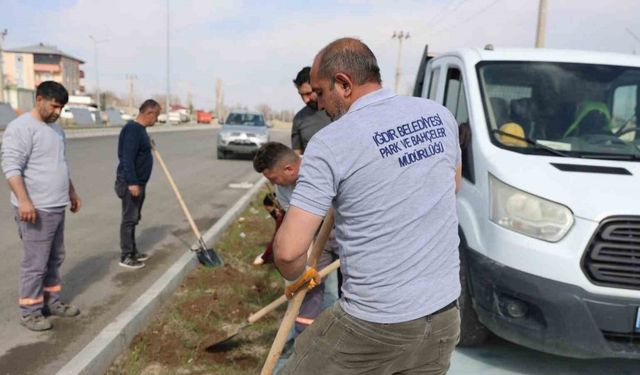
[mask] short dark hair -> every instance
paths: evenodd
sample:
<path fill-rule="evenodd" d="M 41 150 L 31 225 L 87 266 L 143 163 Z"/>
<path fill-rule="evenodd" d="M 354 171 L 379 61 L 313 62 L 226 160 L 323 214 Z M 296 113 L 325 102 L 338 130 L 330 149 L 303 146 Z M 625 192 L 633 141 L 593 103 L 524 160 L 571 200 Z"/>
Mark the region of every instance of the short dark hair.
<path fill-rule="evenodd" d="M 332 88 L 335 81 L 335 75 L 341 72 L 347 74 L 356 84 L 360 85 L 369 82 L 381 83 L 381 79 L 380 70 L 375 56 L 368 46 L 359 40 L 354 38 L 342 38 L 334 41 L 322 49 L 318 55 L 319 62 L 318 67 L 318 76 L 321 78 L 330 79 Z"/>
<path fill-rule="evenodd" d="M 159 103 L 153 99 L 148 99 L 143 102 L 139 108 L 139 113 L 144 113 L 148 110 L 157 108 L 161 107 Z"/>
<path fill-rule="evenodd" d="M 36 93 L 36 97 L 40 96 L 41 97 L 46 100 L 55 100 L 59 104 L 63 106 L 67 104 L 69 97 L 68 92 L 65 87 L 61 84 L 57 82 L 53 81 L 44 81 L 37 86 Z"/>
<path fill-rule="evenodd" d="M 298 156 L 290 147 L 278 142 L 267 142 L 258 149 L 253 161 L 254 170 L 259 173 L 261 173 L 267 169 L 272 169 L 275 165 L 281 161 L 288 161 L 292 162 L 297 160 Z"/>
<path fill-rule="evenodd" d="M 298 89 L 301 86 L 306 83 L 310 83 L 310 72 L 311 68 L 307 66 L 307 67 L 302 68 L 298 73 L 296 77 L 293 81 L 293 82 Z"/>
<path fill-rule="evenodd" d="M 275 194 L 271 192 L 269 193 L 268 193 L 264 196 L 263 203 L 264 206 L 274 206 L 275 196 Z"/>

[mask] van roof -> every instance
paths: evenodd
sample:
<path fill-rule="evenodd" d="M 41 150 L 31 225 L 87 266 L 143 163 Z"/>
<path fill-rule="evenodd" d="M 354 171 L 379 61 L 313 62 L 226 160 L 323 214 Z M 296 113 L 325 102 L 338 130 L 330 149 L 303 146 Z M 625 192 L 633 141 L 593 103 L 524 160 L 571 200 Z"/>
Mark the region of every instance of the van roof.
<path fill-rule="evenodd" d="M 634 66 L 640 67 L 640 56 L 627 54 L 604 52 L 573 50 L 549 49 L 545 48 L 537 49 L 531 48 L 527 49 L 523 48 L 495 48 L 492 50 L 476 48 L 466 48 L 464 49 L 459 49 L 438 55 L 437 58 L 448 56 L 457 56 L 466 62 L 474 65 L 481 61 L 540 61 L 599 64 L 611 65 Z"/>

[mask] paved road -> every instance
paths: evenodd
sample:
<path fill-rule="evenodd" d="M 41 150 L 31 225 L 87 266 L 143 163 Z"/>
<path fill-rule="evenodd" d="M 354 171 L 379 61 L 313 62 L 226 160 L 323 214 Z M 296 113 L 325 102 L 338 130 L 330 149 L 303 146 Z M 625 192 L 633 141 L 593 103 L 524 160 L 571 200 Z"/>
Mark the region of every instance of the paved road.
<path fill-rule="evenodd" d="M 52 319 L 54 330 L 43 333 L 30 332 L 18 325 L 17 298 L 18 275 L 21 250 L 11 212 L 6 184 L 0 184 L 0 252 L 0 338 L 0 374 L 52 374 L 60 368 L 157 279 L 187 248 L 194 237 L 157 162 L 149 186 L 141 223 L 138 228 L 140 250 L 152 254 L 144 269 L 135 271 L 125 270 L 117 265 L 119 251 L 118 242 L 120 202 L 113 192 L 117 136 L 94 138 L 69 140 L 68 157 L 75 185 L 83 201 L 83 209 L 76 215 L 68 213 L 65 236 L 67 256 L 62 270 L 64 281 L 63 295 L 81 308 L 82 314 L 76 319 Z M 155 134 L 154 138 L 201 231 L 205 231 L 247 191 L 230 188 L 229 183 L 254 182 L 260 177 L 253 171 L 250 160 L 215 160 L 215 129 Z M 271 139 L 287 142 L 289 132 L 274 130 Z"/>
<path fill-rule="evenodd" d="M 112 191 L 115 157 L 116 137 L 108 137 L 70 140 L 68 153 L 74 181 L 84 202 L 82 213 L 68 216 L 66 235 L 67 257 L 63 269 L 65 284 L 64 295 L 82 308 L 83 314 L 76 320 L 53 319 L 55 330 L 45 333 L 32 333 L 17 325 L 17 282 L 20 257 L 20 245 L 11 216 L 5 183 L 0 185 L 0 237 L 3 241 L 0 245 L 0 338 L 0 375 L 51 374 L 60 368 L 133 301 L 182 254 L 193 237 L 160 169 L 157 164 L 149 188 L 139 232 L 141 250 L 152 254 L 147 267 L 139 271 L 127 271 L 117 266 L 118 248 L 119 201 Z M 209 129 L 153 135 L 201 230 L 207 229 L 246 191 L 228 188 L 229 183 L 254 182 L 258 177 L 247 160 L 215 160 L 213 142 L 216 131 Z M 454 355 L 450 375 L 561 374 L 639 374 L 639 361 L 609 360 L 573 360 L 544 354 L 517 346 L 498 339 L 492 339 L 488 345 L 475 349 L 458 349 Z M 274 130 L 271 138 L 287 143 L 288 131 Z"/>
<path fill-rule="evenodd" d="M 613 359 L 583 360 L 560 357 L 539 352 L 521 347 L 493 336 L 484 347 L 474 348 L 458 348 L 453 356 L 449 375 L 509 375 L 513 374 L 532 375 L 635 375 L 640 374 L 640 361 Z"/>

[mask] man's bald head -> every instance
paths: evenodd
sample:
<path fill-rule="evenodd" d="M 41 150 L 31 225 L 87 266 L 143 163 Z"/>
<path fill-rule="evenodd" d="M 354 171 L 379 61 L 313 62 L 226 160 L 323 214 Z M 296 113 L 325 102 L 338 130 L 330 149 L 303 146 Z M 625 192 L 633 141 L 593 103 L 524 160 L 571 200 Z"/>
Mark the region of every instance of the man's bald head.
<path fill-rule="evenodd" d="M 334 41 L 322 49 L 316 57 L 316 61 L 318 70 L 318 78 L 323 79 L 328 79 L 333 85 L 336 73 L 343 73 L 350 77 L 356 85 L 361 85 L 368 83 L 372 83 L 381 84 L 380 70 L 375 56 L 368 46 L 359 40 L 354 38 L 342 38 Z"/>

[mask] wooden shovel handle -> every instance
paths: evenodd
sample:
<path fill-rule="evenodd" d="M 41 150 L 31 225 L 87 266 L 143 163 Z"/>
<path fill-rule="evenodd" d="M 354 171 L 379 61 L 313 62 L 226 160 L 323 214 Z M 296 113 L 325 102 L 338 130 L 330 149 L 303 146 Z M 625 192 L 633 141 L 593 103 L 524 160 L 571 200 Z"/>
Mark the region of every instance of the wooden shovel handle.
<path fill-rule="evenodd" d="M 299 312 L 302 303 L 307 292 L 307 288 L 302 288 L 290 301 L 288 307 L 261 372 L 260 375 L 271 375 L 284 346 L 286 343 L 289 332 L 293 326 L 295 319 Z M 312 246 L 307 263 L 308 266 L 315 267 L 333 227 L 334 221 L 334 216 L 333 209 L 330 209 Z"/>
<path fill-rule="evenodd" d="M 155 141 L 151 140 L 151 144 L 153 153 L 157 159 L 161 166 L 168 180 L 171 187 L 175 194 L 184 213 L 187 218 L 192 229 L 197 238 L 200 240 L 202 237 L 179 191 L 172 177 L 161 156 L 155 145 Z"/>
<path fill-rule="evenodd" d="M 284 294 L 260 310 L 250 315 L 248 319 L 248 323 L 252 324 L 262 318 L 266 315 L 273 311 L 288 300 Z M 340 260 L 336 260 L 326 267 L 319 271 L 319 275 L 324 278 L 330 273 L 334 271 L 340 267 Z"/>

